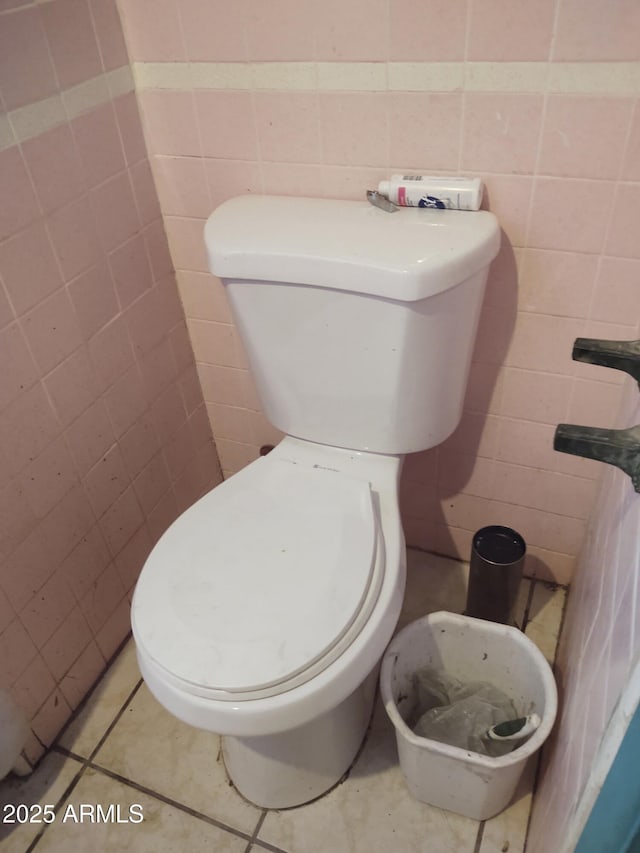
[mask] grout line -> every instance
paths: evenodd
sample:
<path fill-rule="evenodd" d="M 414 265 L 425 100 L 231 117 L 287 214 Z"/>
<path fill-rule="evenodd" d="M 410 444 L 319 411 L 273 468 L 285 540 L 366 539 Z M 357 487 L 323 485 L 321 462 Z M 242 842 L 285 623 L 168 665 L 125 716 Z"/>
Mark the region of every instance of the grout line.
<path fill-rule="evenodd" d="M 251 842 L 253 836 L 243 831 L 230 826 L 217 819 L 211 817 L 178 801 L 149 788 L 91 761 L 87 761 L 87 767 L 154 799 L 173 807 L 195 818 L 202 820 L 211 825 Z"/>
<path fill-rule="evenodd" d="M 103 735 L 86 760 L 89 765 L 97 753 L 101 748 L 108 737 L 123 715 L 132 700 L 143 684 L 143 680 L 142 677 L 127 697 L 122 706 L 109 725 Z"/>
<path fill-rule="evenodd" d="M 95 692 L 101 684 L 112 667 L 125 648 L 132 636 L 129 632 L 106 663 L 104 668 L 101 672 L 88 691 L 58 734 L 52 748 L 64 753 L 65 749 L 59 746 L 60 739 L 85 709 Z M 139 689 L 142 679 L 140 681 L 125 701 L 123 706 L 118 713 L 117 718 L 119 719 L 125 706 L 131 699 L 134 693 Z M 79 760 L 83 761 L 90 760 L 84 757 L 79 757 Z"/>
<path fill-rule="evenodd" d="M 523 614 L 521 631 L 526 634 L 526 629 L 529 623 L 530 612 L 532 604 L 535 587 L 537 580 L 535 577 L 531 577 L 527 597 Z"/>
<path fill-rule="evenodd" d="M 75 788 L 84 774 L 87 764 L 81 759 L 82 765 L 67 787 L 59 798 L 54 807 L 54 811 L 57 818 L 60 809 L 65 801 Z M 31 853 L 39 842 L 48 828 L 56 823 L 54 821 L 49 824 L 45 823 L 42 828 L 35 837 L 23 853 Z M 55 747 L 52 751 L 58 751 Z"/>
<path fill-rule="evenodd" d="M 472 853 L 480 853 L 482 843 L 485 824 L 485 821 L 480 821 L 477 834 L 474 848 Z"/>

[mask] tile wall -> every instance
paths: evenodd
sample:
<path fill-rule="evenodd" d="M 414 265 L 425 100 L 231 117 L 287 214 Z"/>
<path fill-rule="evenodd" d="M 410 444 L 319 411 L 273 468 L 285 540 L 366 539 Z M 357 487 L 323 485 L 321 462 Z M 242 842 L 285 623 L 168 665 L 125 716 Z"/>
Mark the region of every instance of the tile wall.
<path fill-rule="evenodd" d="M 550 850 L 571 853 L 579 837 L 595 797 L 623 735 L 618 728 L 618 703 L 637 672 L 640 642 L 640 496 L 633 489 L 630 479 L 616 468 L 606 466 L 577 572 L 571 590 L 556 666 L 561 708 L 559 719 L 543 764 L 544 768 L 534 806 L 527 853 L 545 853 Z M 618 426 L 625 428 L 640 423 L 640 404 L 636 382 L 628 380 Z M 601 761 L 609 750 L 604 772 L 600 771 Z"/>
<path fill-rule="evenodd" d="M 497 213 L 503 229 L 502 251 L 492 267 L 461 426 L 443 446 L 408 458 L 402 484 L 403 519 L 410 544 L 467 559 L 473 532 L 485 524 L 500 523 L 518 528 L 529 544 L 528 572 L 564 583 L 570 581 L 596 491 L 598 464 L 554 453 L 551 444 L 556 423 L 569 421 L 611 426 L 620 398 L 620 375 L 571 362 L 574 337 L 633 338 L 640 310 L 640 244 L 637 227 L 640 204 L 640 8 L 635 0 L 615 0 L 603 15 L 601 0 L 348 0 L 274 0 L 268 4 L 254 0 L 119 0 L 164 220 L 208 412 L 225 474 L 232 473 L 256 457 L 259 446 L 279 438 L 263 416 L 219 282 L 208 276 L 201 229 L 210 210 L 229 196 L 249 192 L 358 198 L 392 172 L 480 174 L 487 187 L 485 206 Z"/>
<path fill-rule="evenodd" d="M 0 452 L 0 681 L 27 713 L 34 731 L 26 751 L 32 760 L 38 758 L 103 669 L 129 631 L 129 599 L 137 574 L 152 544 L 175 516 L 221 477 L 179 297 L 145 145 L 119 15 L 113 0 L 52 0 L 42 3 L 3 0 L 0 4 Z"/>

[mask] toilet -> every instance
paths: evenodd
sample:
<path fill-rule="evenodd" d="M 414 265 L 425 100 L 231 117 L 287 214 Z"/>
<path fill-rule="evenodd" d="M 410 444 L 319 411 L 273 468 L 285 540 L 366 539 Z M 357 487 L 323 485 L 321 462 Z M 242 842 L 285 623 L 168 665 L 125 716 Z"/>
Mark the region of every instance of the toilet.
<path fill-rule="evenodd" d="M 405 545 L 398 504 L 398 486 L 404 455 L 439 445 L 459 423 L 488 268 L 499 247 L 499 224 L 491 213 L 406 208 L 390 213 L 358 201 L 246 195 L 224 202 L 206 221 L 205 240 L 210 270 L 222 280 L 267 419 L 286 435 L 275 448 L 203 496 L 171 525 L 154 547 L 139 577 L 132 605 L 132 627 L 141 672 L 151 692 L 168 711 L 190 725 L 219 734 L 227 774 L 241 795 L 262 808 L 287 808 L 307 802 L 326 792 L 342 778 L 359 751 L 371 717 L 380 660 L 396 626 L 405 588 Z"/>

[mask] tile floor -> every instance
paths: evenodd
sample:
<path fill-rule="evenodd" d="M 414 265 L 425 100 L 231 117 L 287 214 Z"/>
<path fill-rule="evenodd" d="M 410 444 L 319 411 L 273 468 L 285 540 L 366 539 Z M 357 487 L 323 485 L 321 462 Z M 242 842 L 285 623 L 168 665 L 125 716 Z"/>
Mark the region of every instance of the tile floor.
<path fill-rule="evenodd" d="M 325 796 L 309 805 L 286 811 L 261 810 L 242 799 L 228 782 L 219 754 L 218 737 L 183 725 L 160 707 L 141 680 L 130 640 L 52 749 L 31 776 L 22 780 L 11 777 L 0 784 L 0 802 L 27 805 L 35 817 L 34 804 L 55 806 L 55 818 L 49 823 L 23 823 L 14 828 L 0 824 L 0 852 L 5 853 L 132 850 L 136 853 L 175 851 L 182 853 L 258 853 L 265 850 L 277 853 L 482 853 L 523 853 L 535 766 L 528 767 L 513 803 L 499 816 L 481 823 L 414 801 L 407 792 L 397 761 L 394 732 L 379 701 L 365 745 L 346 779 Z M 408 587 L 401 625 L 439 608 L 462 612 L 465 604 L 467 565 L 418 551 L 410 551 Z M 549 659 L 553 660 L 566 593 L 539 582 L 523 582 L 519 609 L 526 621 L 526 631 Z M 112 807 L 108 822 L 92 822 L 89 806 Z"/>

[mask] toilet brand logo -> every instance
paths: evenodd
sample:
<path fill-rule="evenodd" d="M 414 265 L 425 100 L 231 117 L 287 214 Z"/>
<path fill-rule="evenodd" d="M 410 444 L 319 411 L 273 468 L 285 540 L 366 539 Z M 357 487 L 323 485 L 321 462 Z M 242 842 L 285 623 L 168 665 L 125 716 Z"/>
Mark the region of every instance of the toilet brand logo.
<path fill-rule="evenodd" d="M 61 818 L 61 823 L 111 823 L 124 824 L 131 823 L 136 824 L 144 821 L 143 806 L 139 804 L 132 804 L 126 808 L 118 804 L 111 804 L 105 807 L 100 804 L 83 803 L 78 805 L 68 804 Z"/>

